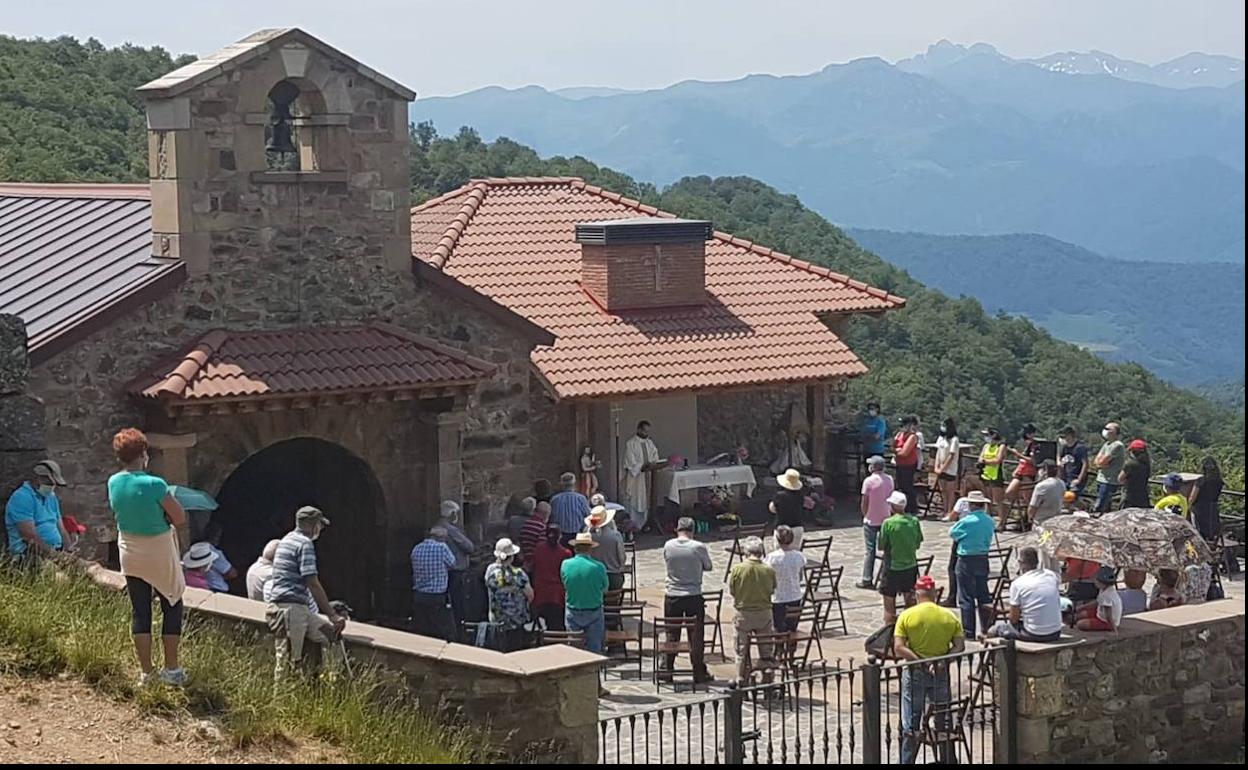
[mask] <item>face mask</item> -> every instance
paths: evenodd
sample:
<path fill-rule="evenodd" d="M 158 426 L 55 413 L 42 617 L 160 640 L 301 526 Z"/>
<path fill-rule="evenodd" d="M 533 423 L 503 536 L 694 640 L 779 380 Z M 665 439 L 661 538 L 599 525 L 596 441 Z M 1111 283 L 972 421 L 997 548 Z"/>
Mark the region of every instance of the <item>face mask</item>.
<path fill-rule="evenodd" d="M 46 496 L 53 494 L 56 488 L 52 485 L 46 484 L 39 484 L 37 490 L 41 495 Z"/>
<path fill-rule="evenodd" d="M 1103 429 L 1101 432 L 1102 437 L 1107 440 L 1110 438 L 1110 431 L 1107 429 Z"/>
<path fill-rule="evenodd" d="M 878 416 L 878 414 L 879 414 L 877 410 L 871 409 L 872 410 L 868 410 L 867 414 L 872 417 Z"/>

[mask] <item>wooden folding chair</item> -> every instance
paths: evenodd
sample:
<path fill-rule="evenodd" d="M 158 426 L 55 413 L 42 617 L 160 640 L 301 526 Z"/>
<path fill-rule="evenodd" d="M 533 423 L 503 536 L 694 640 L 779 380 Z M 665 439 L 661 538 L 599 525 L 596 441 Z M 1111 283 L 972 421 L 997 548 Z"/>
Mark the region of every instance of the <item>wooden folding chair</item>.
<path fill-rule="evenodd" d="M 918 575 L 928 575 L 934 562 L 934 556 L 926 556 L 917 559 L 917 564 L 919 571 Z M 884 569 L 885 569 L 882 557 L 878 557 L 876 562 L 875 583 L 878 586 L 883 577 Z"/>
<path fill-rule="evenodd" d="M 969 758 L 972 752 L 970 728 L 979 723 L 981 730 L 985 720 L 973 720 L 974 712 L 987 706 L 979 702 L 985 689 L 994 690 L 993 653 L 985 653 L 968 679 L 971 686 L 968 693 L 943 704 L 927 702 L 921 719 L 918 740 L 920 744 L 933 747 L 939 763 L 950 764 L 957 761 L 955 746 L 961 746 L 964 751 L 963 758 Z"/>
<path fill-rule="evenodd" d="M 702 619 L 694 617 L 657 617 L 652 620 L 653 681 L 657 692 L 664 680 L 674 684 L 677 675 L 688 675 L 696 691 L 696 682 L 692 682 L 696 672 L 692 664 L 693 630 L 702 624 Z M 690 663 L 688 668 L 677 668 L 677 661 L 681 655 L 690 655 Z M 674 658 L 672 668 L 666 668 L 666 661 L 669 655 Z M 703 633 L 701 642 L 705 645 L 705 637 Z"/>
<path fill-rule="evenodd" d="M 816 646 L 821 661 L 825 659 L 821 644 L 821 640 L 831 599 L 807 597 L 796 607 L 789 608 L 786 612 L 787 623 L 796 629 L 787 636 L 791 647 L 790 662 L 794 667 L 806 668 L 809 664 L 811 646 Z M 800 646 L 801 654 L 797 653 Z"/>
<path fill-rule="evenodd" d="M 803 573 L 806 587 L 803 602 L 808 600 L 821 602 L 820 607 L 823 614 L 820 620 L 819 634 L 824 631 L 831 620 L 830 616 L 832 605 L 836 606 L 843 635 L 848 633 L 848 628 L 839 587 L 844 571 L 844 566 L 830 567 L 816 565 L 807 567 Z"/>
<path fill-rule="evenodd" d="M 721 621 L 721 612 L 724 594 L 723 588 L 713 591 L 703 591 L 705 625 L 711 627 L 711 634 L 706 646 L 707 654 L 718 654 L 722 659 L 727 660 Z"/>
<path fill-rule="evenodd" d="M 800 549 L 806 560 L 807 566 L 820 565 L 830 569 L 830 550 L 833 539 L 831 535 L 821 536 L 804 537 Z"/>
<path fill-rule="evenodd" d="M 729 554 L 723 580 L 727 582 L 734 559 L 744 559 L 743 542 L 751 537 L 765 538 L 767 529 L 767 523 L 755 525 L 740 525 L 735 529 L 733 543 L 724 550 Z"/>
<path fill-rule="evenodd" d="M 637 594 L 636 549 L 635 543 L 626 541 L 625 545 L 624 584 L 624 590 L 629 601 L 634 602 L 638 601 Z"/>
<path fill-rule="evenodd" d="M 785 672 L 790 670 L 792 642 L 791 635 L 787 633 L 764 632 L 752 631 L 748 633 L 746 653 L 747 678 L 752 679 L 755 674 L 760 674 L 764 680 L 771 680 L 777 671 L 783 676 Z"/>
<path fill-rule="evenodd" d="M 583 631 L 557 631 L 547 630 L 542 632 L 539 642 L 542 646 L 561 645 L 566 645 L 580 649 L 585 649 L 585 636 Z"/>
<path fill-rule="evenodd" d="M 643 643 L 644 631 L 644 603 L 625 603 L 620 605 L 612 606 L 604 605 L 604 619 L 609 627 L 604 634 L 608 658 L 628 663 L 636 662 L 639 681 L 643 675 L 644 647 Z M 635 649 L 630 649 L 630 645 L 635 645 Z"/>

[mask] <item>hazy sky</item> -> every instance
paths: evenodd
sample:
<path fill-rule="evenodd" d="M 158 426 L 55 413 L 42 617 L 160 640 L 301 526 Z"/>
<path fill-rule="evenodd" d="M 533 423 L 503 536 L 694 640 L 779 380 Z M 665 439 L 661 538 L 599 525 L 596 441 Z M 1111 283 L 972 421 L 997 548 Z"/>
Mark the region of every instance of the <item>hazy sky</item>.
<path fill-rule="evenodd" d="M 1153 64 L 1194 50 L 1244 57 L 1245 0 L 791 0 L 315 0 L 217 0 L 213 2 L 178 2 L 174 0 L 0 0 L 0 33 L 24 37 L 93 36 L 108 44 L 160 45 L 176 53 L 209 53 L 261 27 L 299 26 L 427 96 L 457 93 L 492 84 L 514 87 L 536 83 L 551 88 L 575 85 L 604 85 L 632 88 L 655 87 L 686 79 L 729 79 L 756 72 L 784 74 L 812 72 L 828 63 L 873 55 L 892 61 L 909 56 L 942 38 L 964 43 L 989 42 L 1016 58 L 1095 48 Z"/>

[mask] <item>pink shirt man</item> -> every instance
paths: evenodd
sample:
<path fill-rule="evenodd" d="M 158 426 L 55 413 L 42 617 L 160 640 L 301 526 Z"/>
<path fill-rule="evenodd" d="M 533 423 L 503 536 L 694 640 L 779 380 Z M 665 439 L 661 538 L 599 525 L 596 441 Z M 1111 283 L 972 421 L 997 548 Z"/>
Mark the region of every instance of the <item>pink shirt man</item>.
<path fill-rule="evenodd" d="M 875 527 L 881 526 L 891 513 L 888 499 L 895 487 L 893 478 L 881 471 L 870 474 L 863 482 L 861 492 L 862 496 L 866 502 L 866 508 L 863 520 L 865 524 Z"/>

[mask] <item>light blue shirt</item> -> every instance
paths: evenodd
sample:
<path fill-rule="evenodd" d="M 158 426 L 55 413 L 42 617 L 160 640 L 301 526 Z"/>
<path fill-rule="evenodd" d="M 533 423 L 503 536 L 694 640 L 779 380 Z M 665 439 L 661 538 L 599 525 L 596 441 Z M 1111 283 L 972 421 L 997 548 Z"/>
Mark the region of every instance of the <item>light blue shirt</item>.
<path fill-rule="evenodd" d="M 957 522 L 950 528 L 950 535 L 957 544 L 957 555 L 963 556 L 986 555 L 992 547 L 996 531 L 996 523 L 985 511 L 972 509 L 966 514 L 961 516 Z"/>
<path fill-rule="evenodd" d="M 40 539 L 51 548 L 59 549 L 63 546 L 60 528 L 61 512 L 58 499 L 54 492 L 45 495 L 36 490 L 28 480 L 13 492 L 6 504 L 5 519 L 10 552 L 16 555 L 25 553 L 28 546 L 17 527 L 20 522 L 32 522 Z"/>

